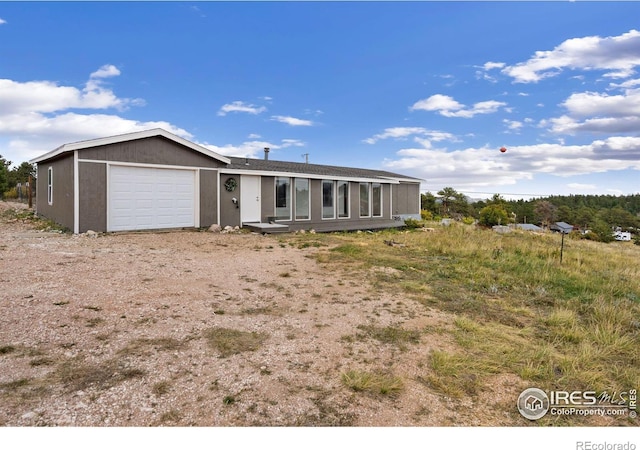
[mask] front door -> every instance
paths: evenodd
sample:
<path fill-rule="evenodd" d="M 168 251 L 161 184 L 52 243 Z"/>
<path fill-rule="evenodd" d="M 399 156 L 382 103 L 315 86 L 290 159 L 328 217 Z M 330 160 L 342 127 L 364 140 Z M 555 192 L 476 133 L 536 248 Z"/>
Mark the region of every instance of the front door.
<path fill-rule="evenodd" d="M 261 177 L 252 175 L 242 175 L 240 189 L 241 193 L 240 206 L 242 223 L 251 222 L 260 222 L 261 216 L 261 192 L 260 185 Z"/>

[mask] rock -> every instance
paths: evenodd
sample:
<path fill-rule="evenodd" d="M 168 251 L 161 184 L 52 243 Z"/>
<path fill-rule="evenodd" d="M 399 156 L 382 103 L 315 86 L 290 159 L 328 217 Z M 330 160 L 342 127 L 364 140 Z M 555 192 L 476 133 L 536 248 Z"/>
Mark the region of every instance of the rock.
<path fill-rule="evenodd" d="M 37 415 L 35 412 L 31 411 L 29 411 L 21 416 L 22 419 L 32 419 L 36 417 Z"/>
<path fill-rule="evenodd" d="M 209 232 L 218 233 L 222 231 L 222 227 L 221 226 L 217 224 L 214 224 L 210 226 L 208 230 Z"/>
<path fill-rule="evenodd" d="M 96 238 L 98 237 L 98 233 L 92 230 L 88 230 L 85 234 L 87 237 Z"/>
<path fill-rule="evenodd" d="M 316 234 L 316 231 L 313 229 L 312 229 L 308 232 L 311 234 Z"/>

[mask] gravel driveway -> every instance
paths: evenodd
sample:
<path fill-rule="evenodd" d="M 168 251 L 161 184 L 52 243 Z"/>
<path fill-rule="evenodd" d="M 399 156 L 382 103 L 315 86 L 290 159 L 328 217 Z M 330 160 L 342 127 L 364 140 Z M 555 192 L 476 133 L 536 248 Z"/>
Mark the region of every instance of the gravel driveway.
<path fill-rule="evenodd" d="M 295 246 L 289 237 L 186 231 L 85 236 L 37 231 L 31 221 L 15 220 L 5 213 L 0 222 L 0 426 L 58 425 L 63 426 L 329 426 L 502 425 L 520 423 L 515 414 L 464 412 L 472 404 L 445 398 L 422 384 L 430 348 L 448 344 L 423 335 L 420 344 L 401 348 L 364 337 L 359 330 L 400 325 L 404 330 L 420 330 L 446 322 L 447 316 L 394 294 L 374 291 L 366 274 L 338 272 L 315 257 L 327 248 Z M 394 373 L 404 384 L 398 395 L 379 395 L 351 390 L 341 378 L 350 369 Z M 491 391 L 480 402 L 497 402 Z M 0 202 L 5 211 L 16 206 Z"/>

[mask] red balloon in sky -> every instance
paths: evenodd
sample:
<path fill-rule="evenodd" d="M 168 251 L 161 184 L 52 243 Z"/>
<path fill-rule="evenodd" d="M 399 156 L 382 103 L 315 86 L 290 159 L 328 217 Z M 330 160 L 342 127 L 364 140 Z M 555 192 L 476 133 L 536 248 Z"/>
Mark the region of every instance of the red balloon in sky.
<path fill-rule="evenodd" d="M 501 147 L 500 150 L 500 152 L 505 153 L 507 151 L 506 147 Z"/>

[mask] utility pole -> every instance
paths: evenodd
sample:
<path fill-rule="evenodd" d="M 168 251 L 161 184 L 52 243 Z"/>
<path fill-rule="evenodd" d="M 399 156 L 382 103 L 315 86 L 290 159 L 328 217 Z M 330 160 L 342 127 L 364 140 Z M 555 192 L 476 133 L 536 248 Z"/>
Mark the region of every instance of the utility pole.
<path fill-rule="evenodd" d="M 309 153 L 306 153 L 301 155 L 302 156 L 305 158 L 305 164 L 308 164 L 309 162 Z"/>

